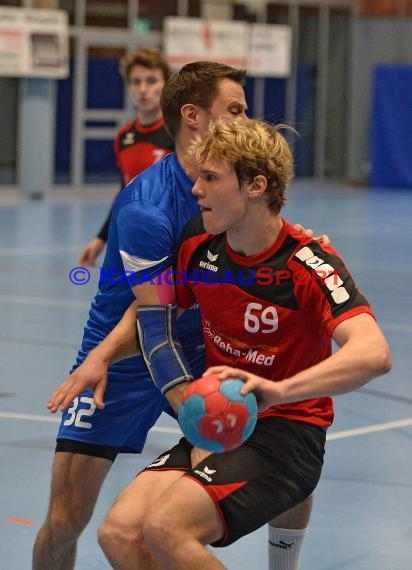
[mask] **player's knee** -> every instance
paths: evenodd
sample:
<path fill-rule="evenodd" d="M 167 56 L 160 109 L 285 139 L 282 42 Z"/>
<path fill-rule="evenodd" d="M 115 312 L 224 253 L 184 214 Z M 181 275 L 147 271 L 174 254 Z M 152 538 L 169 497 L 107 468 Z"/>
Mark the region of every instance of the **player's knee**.
<path fill-rule="evenodd" d="M 107 554 L 118 551 L 120 549 L 133 547 L 133 551 L 142 547 L 143 539 L 142 533 L 140 528 L 124 524 L 124 521 L 120 522 L 109 517 L 103 521 L 98 531 L 98 542 L 103 551 Z"/>
<path fill-rule="evenodd" d="M 52 510 L 48 518 L 47 523 L 50 531 L 56 538 L 60 536 L 68 541 L 77 538 L 81 533 L 85 525 L 80 524 L 80 523 L 75 516 L 70 516 L 64 511 L 56 510 Z"/>
<path fill-rule="evenodd" d="M 51 532 L 56 535 L 61 535 L 67 538 L 67 540 L 76 539 L 81 533 L 91 518 L 91 513 L 87 510 L 78 507 L 75 502 L 66 501 L 62 502 L 57 502 L 51 505 L 49 511 L 46 524 L 48 525 Z"/>
<path fill-rule="evenodd" d="M 118 539 L 117 528 L 112 526 L 110 523 L 105 520 L 99 527 L 97 536 L 99 545 L 102 549 L 105 554 L 110 554 L 114 548 L 118 547 L 117 542 Z"/>

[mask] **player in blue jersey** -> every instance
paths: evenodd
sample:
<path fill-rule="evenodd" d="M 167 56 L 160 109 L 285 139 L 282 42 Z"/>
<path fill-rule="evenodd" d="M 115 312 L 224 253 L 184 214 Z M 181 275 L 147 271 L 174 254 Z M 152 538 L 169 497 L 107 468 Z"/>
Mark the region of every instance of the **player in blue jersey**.
<path fill-rule="evenodd" d="M 97 294 L 92 303 L 81 346 L 71 378 L 75 381 L 106 366 L 107 360 L 100 350 L 94 359 L 93 351 L 107 335 L 110 344 L 110 333 L 134 298 L 133 286 L 141 280 L 149 279 L 171 265 L 181 230 L 188 220 L 198 213 L 197 200 L 190 194 L 195 174 L 185 154 L 193 136 L 206 130 L 210 121 L 223 116 L 233 118 L 245 116 L 246 104 L 242 85 L 246 73 L 228 66 L 209 62 L 199 62 L 187 66 L 169 82 L 162 97 L 167 103 L 169 118 L 164 120 L 176 142 L 176 151 L 148 169 L 130 183 L 120 195 L 115 205 Z M 90 519 L 102 484 L 118 452 L 141 452 L 149 431 L 169 402 L 150 379 L 144 358 L 137 356 L 109 366 L 104 410 L 97 408 L 90 392 L 86 391 L 75 398 L 63 415 L 58 435 L 52 475 L 51 497 L 47 517 L 37 536 L 33 554 L 33 569 L 69 570 L 74 567 L 77 539 Z M 204 369 L 203 343 L 198 312 L 194 310 L 183 315 L 178 324 L 178 333 L 192 370 L 184 380 L 201 374 Z M 167 397 L 176 409 L 180 396 L 180 386 L 168 391 Z M 179 128 L 180 115 L 185 127 Z"/>
<path fill-rule="evenodd" d="M 76 366 L 83 362 L 87 354 L 111 332 L 124 312 L 134 299 L 133 285 L 149 280 L 171 264 L 183 224 L 198 213 L 197 201 L 191 196 L 192 181 L 184 171 L 176 154 L 172 153 L 157 165 L 147 169 L 144 176 L 137 177 L 120 195 L 113 210 L 113 215 L 116 222 L 110 226 L 108 247 L 100 274 L 99 290 L 92 304 Z M 106 392 L 106 406 L 104 410 L 98 410 L 89 394 L 83 394 L 73 402 L 64 414 L 58 435 L 57 451 L 77 452 L 82 450 L 84 444 L 100 445 L 102 456 L 113 460 L 119 451 L 141 452 L 145 442 L 148 429 L 154 424 L 167 403 L 161 392 L 148 379 L 147 367 L 141 355 L 113 364 L 109 370 L 109 377 L 115 381 L 109 381 Z M 200 374 L 204 368 L 203 341 L 197 309 L 182 316 L 177 325 L 179 338 L 189 359 L 193 373 Z M 134 420 L 138 413 L 139 421 Z"/>
<path fill-rule="evenodd" d="M 105 376 L 108 362 L 112 361 L 114 353 L 121 359 L 123 354 L 114 352 L 123 333 L 121 328 L 115 328 L 136 293 L 140 306 L 148 305 L 145 297 L 146 285 L 163 272 L 164 282 L 176 250 L 179 234 L 186 222 L 198 212 L 197 202 L 191 193 L 195 172 L 186 155 L 187 149 L 195 135 L 203 133 L 211 121 L 223 117 L 233 118 L 245 116 L 246 103 L 243 88 L 244 72 L 222 65 L 209 62 L 198 62 L 186 66 L 169 80 L 162 93 L 162 111 L 167 126 L 176 143 L 176 152 L 148 169 L 126 187 L 116 203 L 109 232 L 108 244 L 99 284 L 99 290 L 93 302 L 75 368 L 68 381 L 74 386 Z M 176 409 L 184 382 L 203 371 L 203 350 L 198 311 L 193 309 L 184 314 L 177 322 L 178 333 L 183 352 L 177 347 L 170 367 L 171 377 L 160 389 L 152 382 L 145 362 L 141 356 L 126 359 L 110 366 L 103 388 L 93 394 L 89 390 L 66 400 L 58 389 L 52 398 L 50 409 L 54 412 L 61 403 L 66 408 L 59 431 L 53 470 L 52 490 L 48 515 L 36 541 L 33 560 L 35 569 L 69 570 L 74 564 L 77 539 L 89 520 L 104 479 L 118 452 L 141 452 L 147 433 L 169 402 Z M 167 294 L 160 284 L 156 288 L 158 300 L 162 306 L 168 303 Z M 172 314 L 164 313 L 162 322 L 167 325 L 172 322 Z M 101 398 L 106 386 L 104 406 Z M 150 311 L 141 318 L 151 318 Z M 136 350 L 136 339 L 131 343 Z"/>

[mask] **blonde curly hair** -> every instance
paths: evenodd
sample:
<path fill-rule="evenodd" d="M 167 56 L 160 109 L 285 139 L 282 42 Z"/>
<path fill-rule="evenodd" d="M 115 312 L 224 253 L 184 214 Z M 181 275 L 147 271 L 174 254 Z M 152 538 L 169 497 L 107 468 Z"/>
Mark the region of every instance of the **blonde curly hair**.
<path fill-rule="evenodd" d="M 205 163 L 224 160 L 228 162 L 235 172 L 240 185 L 252 182 L 256 175 L 264 175 L 267 180 L 267 188 L 265 192 L 269 209 L 277 213 L 281 210 L 286 200 L 285 191 L 293 174 L 293 159 L 290 147 L 281 131 L 296 132 L 287 125 L 281 124 L 275 126 L 260 120 L 244 119 L 233 120 L 223 119 L 211 124 L 206 134 L 195 141 L 189 150 L 189 156 L 198 168 Z"/>

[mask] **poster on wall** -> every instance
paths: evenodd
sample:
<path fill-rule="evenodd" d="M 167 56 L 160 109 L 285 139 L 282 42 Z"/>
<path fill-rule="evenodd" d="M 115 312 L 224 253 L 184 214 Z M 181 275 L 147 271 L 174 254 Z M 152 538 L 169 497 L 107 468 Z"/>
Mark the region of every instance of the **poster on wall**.
<path fill-rule="evenodd" d="M 214 61 L 227 64 L 237 68 L 245 68 L 247 59 L 248 31 L 246 22 L 240 22 L 205 20 L 194 18 L 168 17 L 164 23 L 164 51 L 168 61 L 173 69 L 178 69 L 187 63 L 200 60 Z"/>
<path fill-rule="evenodd" d="M 288 26 L 284 25 L 250 24 L 250 43 L 248 52 L 247 67 L 248 74 L 257 77 L 288 77 L 291 73 L 292 33 L 292 29 Z"/>
<path fill-rule="evenodd" d="M 251 24 L 244 22 L 209 20 L 194 18 L 167 17 L 164 24 L 164 51 L 172 69 L 178 69 L 184 64 L 199 60 L 209 60 L 224 63 L 234 67 L 247 69 L 247 74 L 256 77 L 288 77 L 291 71 L 292 31 L 290 27 L 285 25 Z"/>
<path fill-rule="evenodd" d="M 65 78 L 69 74 L 68 51 L 68 28 L 66 11 L 53 10 L 18 8 L 0 6 L 0 76 L 21 77 Z"/>

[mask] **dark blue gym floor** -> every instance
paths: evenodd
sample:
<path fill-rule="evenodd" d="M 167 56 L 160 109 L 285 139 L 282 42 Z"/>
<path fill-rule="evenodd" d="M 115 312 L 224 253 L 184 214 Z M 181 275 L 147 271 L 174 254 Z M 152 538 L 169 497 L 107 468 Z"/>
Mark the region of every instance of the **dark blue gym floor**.
<path fill-rule="evenodd" d="M 357 282 L 372 304 L 393 351 L 393 369 L 390 374 L 374 381 L 359 391 L 336 399 L 336 421 L 329 434 L 324 472 L 315 495 L 315 504 L 302 561 L 302 570 L 410 570 L 412 565 L 412 394 L 410 374 L 412 347 L 412 261 L 411 246 L 412 190 L 373 190 L 297 181 L 292 184 L 284 215 L 290 220 L 329 234 L 334 245 L 345 259 Z M 46 401 L 53 388 L 64 379 L 77 351 L 90 301 L 96 289 L 99 268 L 92 269 L 90 282 L 83 286 L 74 286 L 67 277 L 81 248 L 94 234 L 106 214 L 110 199 L 107 191 L 94 189 L 88 197 L 60 193 L 40 202 L 24 202 L 10 196 L 0 196 L 0 351 L 2 374 L 0 389 L 0 567 L 9 570 L 29 570 L 34 538 L 44 516 L 48 500 L 50 471 L 58 419 L 47 412 Z M 178 431 L 173 421 L 163 416 L 151 433 L 144 454 L 140 456 L 124 456 L 117 460 L 106 481 L 91 523 L 81 539 L 77 566 L 78 570 L 91 570 L 109 567 L 96 542 L 96 528 L 118 492 L 134 476 L 137 470 L 175 441 Z M 215 552 L 230 570 L 266 570 L 266 532 L 264 528 L 228 548 Z"/>

